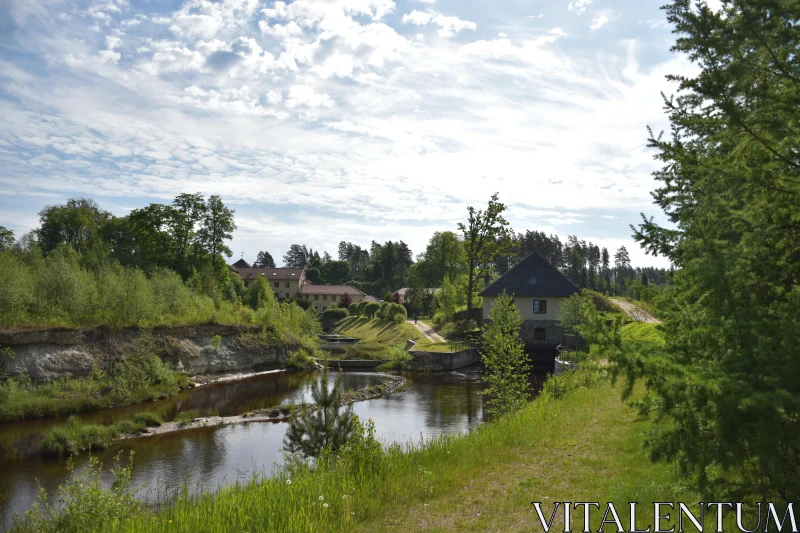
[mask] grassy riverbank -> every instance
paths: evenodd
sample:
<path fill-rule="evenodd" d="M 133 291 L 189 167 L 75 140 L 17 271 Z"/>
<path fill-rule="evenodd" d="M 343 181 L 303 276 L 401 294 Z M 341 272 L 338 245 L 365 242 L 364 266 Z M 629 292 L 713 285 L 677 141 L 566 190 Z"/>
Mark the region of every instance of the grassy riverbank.
<path fill-rule="evenodd" d="M 129 420 L 107 425 L 82 423 L 77 417 L 71 417 L 68 424 L 50 429 L 43 435 L 42 444 L 42 452 L 44 456 L 67 457 L 86 451 L 94 451 L 101 450 L 111 445 L 113 441 L 121 435 L 136 433 L 148 427 L 159 427 L 163 422 L 161 416 L 153 412 L 139 412 Z"/>
<path fill-rule="evenodd" d="M 683 491 L 672 467 L 650 463 L 642 446 L 649 421 L 638 418 L 635 411 L 620 401 L 620 389 L 585 371 L 577 375 L 550 382 L 541 396 L 519 413 L 481 427 L 469 435 L 440 438 L 417 450 L 395 448 L 384 454 L 366 441 L 325 468 L 311 471 L 299 466 L 274 479 L 259 479 L 203 496 L 183 498 L 155 513 L 132 504 L 114 507 L 104 500 L 96 502 L 96 507 L 116 509 L 100 517 L 60 513 L 43 522 L 32 518 L 20 531 L 74 531 L 77 521 L 90 528 L 96 519 L 104 531 L 419 531 L 514 531 L 540 529 L 530 501 L 615 501 L 625 522 L 628 501 L 639 501 L 644 508 L 651 501 L 697 501 L 696 496 Z M 92 498 L 120 498 L 112 493 L 93 494 Z"/>

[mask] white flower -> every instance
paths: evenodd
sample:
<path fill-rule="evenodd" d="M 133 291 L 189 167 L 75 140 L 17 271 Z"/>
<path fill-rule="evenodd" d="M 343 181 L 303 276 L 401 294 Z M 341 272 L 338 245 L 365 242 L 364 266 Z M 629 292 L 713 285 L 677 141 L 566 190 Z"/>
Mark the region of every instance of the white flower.
<path fill-rule="evenodd" d="M 292 482 L 291 479 L 287 479 L 286 482 L 287 485 L 291 485 Z"/>
<path fill-rule="evenodd" d="M 319 501 L 323 501 L 324 499 L 324 498 L 321 494 L 318 498 Z"/>
<path fill-rule="evenodd" d="M 324 508 L 328 508 L 329 506 L 329 504 L 328 503 L 324 503 L 323 506 Z"/>
<path fill-rule="evenodd" d="M 341 497 L 344 499 L 348 499 L 349 497 L 350 496 L 346 494 Z"/>

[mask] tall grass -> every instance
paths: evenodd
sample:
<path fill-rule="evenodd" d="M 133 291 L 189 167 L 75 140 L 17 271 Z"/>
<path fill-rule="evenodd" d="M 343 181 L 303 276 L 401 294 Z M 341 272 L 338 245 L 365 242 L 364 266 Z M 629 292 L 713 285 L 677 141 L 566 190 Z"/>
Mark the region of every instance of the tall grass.
<path fill-rule="evenodd" d="M 135 433 L 143 430 L 148 427 L 158 427 L 164 422 L 156 412 L 142 412 L 136 414 L 133 418 L 110 425 L 90 424 L 84 423 L 76 416 L 71 417 L 66 425 L 55 427 L 44 433 L 42 440 L 42 454 L 46 456 L 69 457 L 85 451 L 101 450 L 109 446 L 119 435 Z"/>

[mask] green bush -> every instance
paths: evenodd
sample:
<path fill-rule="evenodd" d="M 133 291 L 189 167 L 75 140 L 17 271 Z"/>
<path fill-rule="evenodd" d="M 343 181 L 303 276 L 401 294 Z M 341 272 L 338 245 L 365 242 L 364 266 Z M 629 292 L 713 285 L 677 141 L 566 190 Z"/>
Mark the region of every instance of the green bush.
<path fill-rule="evenodd" d="M 363 300 L 357 304 L 357 313 L 354 315 L 361 317 L 361 316 L 365 316 L 366 312 L 366 308 L 369 302 L 365 301 L 367 300 Z"/>
<path fill-rule="evenodd" d="M 68 461 L 67 465 L 70 475 L 67 481 L 59 486 L 52 502 L 44 490 L 40 491 L 39 499 L 23 517 L 15 517 L 12 530 L 22 533 L 56 533 L 72 531 L 112 531 L 136 517 L 142 508 L 142 503 L 136 499 L 134 491 L 130 488 L 133 453 L 128 466 L 119 466 L 119 453 L 115 459 L 116 466 L 111 469 L 113 480 L 109 488 L 105 488 L 102 479 L 102 464 L 94 457 L 90 457 L 87 466 L 79 471 L 75 471 L 73 462 Z"/>
<path fill-rule="evenodd" d="M 368 317 L 373 318 L 374 318 L 380 309 L 381 305 L 376 302 L 371 302 L 366 305 L 365 309 L 365 313 Z"/>
<path fill-rule="evenodd" d="M 385 301 L 380 304 L 380 305 L 378 310 L 375 316 L 379 319 L 386 319 L 387 317 L 387 313 L 391 305 L 393 305 L 390 301 Z"/>
<path fill-rule="evenodd" d="M 360 316 L 358 310 L 358 304 L 354 303 L 352 303 L 348 308 L 349 315 L 352 316 Z"/>
<path fill-rule="evenodd" d="M 410 368 L 410 364 L 413 358 L 413 357 L 403 346 L 393 346 L 385 351 L 385 358 L 388 358 L 388 361 L 377 368 L 380 370 L 406 370 Z"/>
<path fill-rule="evenodd" d="M 349 313 L 347 309 L 343 309 L 336 307 L 335 308 L 335 304 L 322 311 L 323 318 L 330 320 L 339 320 L 348 317 Z"/>

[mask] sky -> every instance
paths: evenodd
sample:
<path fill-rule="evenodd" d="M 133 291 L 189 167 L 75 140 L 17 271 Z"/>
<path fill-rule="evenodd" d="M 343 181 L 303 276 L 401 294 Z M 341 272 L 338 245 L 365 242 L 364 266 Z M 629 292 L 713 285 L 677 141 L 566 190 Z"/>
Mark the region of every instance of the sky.
<path fill-rule="evenodd" d="M 301 0 L 290 2 L 250 0 L 106 0 L 96 1 L 0 0 L 0 223 L 19 235 L 38 226 L 38 211 L 73 197 L 90 197 L 117 216 L 153 202 L 166 203 L 184 191 L 218 196 L 237 213 L 231 258 L 252 260 L 263 249 L 279 260 L 294 242 L 334 255 L 341 239 L 368 247 L 371 241 L 404 240 L 418 255 L 434 231 L 455 230 L 471 205 L 481 209 L 497 191 L 514 231 L 537 230 L 565 237 L 572 234 L 613 250 L 626 245 L 635 266 L 668 266 L 664 258 L 647 256 L 632 239 L 630 225 L 640 221 L 640 213 L 664 220 L 649 193 L 657 186 L 651 174 L 659 166 L 647 144 L 647 125 L 657 132 L 668 128 L 659 92 L 675 93 L 675 85 L 665 80 L 666 74 L 691 74 L 695 66 L 670 50 L 674 37 L 657 0 Z"/>

